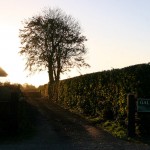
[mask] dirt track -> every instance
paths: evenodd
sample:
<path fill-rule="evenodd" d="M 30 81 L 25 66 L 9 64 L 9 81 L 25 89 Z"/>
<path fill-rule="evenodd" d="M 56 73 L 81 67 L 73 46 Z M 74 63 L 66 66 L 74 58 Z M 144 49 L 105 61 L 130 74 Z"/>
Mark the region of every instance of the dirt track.
<path fill-rule="evenodd" d="M 30 112 L 34 111 L 35 114 L 36 112 L 36 123 L 35 129 L 36 127 L 36 133 L 31 137 L 30 138 L 15 142 L 7 141 L 3 143 L 0 144 L 0 150 L 150 150 L 150 146 L 142 144 L 128 143 L 130 142 L 123 141 L 113 137 L 99 128 L 93 126 L 89 123 L 83 119 L 78 116 L 67 111 L 52 103 L 43 102 L 43 100 L 41 99 L 31 99 L 27 101 L 29 102 L 28 103 L 33 106 L 29 109 L 35 109 Z"/>

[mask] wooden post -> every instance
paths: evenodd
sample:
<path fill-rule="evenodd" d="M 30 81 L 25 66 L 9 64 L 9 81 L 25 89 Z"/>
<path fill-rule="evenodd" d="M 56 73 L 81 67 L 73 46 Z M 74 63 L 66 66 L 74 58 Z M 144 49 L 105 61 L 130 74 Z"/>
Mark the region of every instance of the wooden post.
<path fill-rule="evenodd" d="M 127 112 L 128 126 L 128 136 L 130 137 L 134 137 L 135 135 L 135 116 L 136 104 L 136 100 L 134 95 L 133 94 L 129 94 L 127 100 L 127 109 L 128 107 Z"/>

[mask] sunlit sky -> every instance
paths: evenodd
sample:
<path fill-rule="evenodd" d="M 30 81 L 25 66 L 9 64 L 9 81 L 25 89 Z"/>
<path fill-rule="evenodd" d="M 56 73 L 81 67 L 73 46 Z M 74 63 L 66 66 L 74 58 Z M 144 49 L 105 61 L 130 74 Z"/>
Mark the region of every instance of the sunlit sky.
<path fill-rule="evenodd" d="M 146 63 L 150 62 L 150 0 L 0 0 L 0 65 L 9 75 L 5 80 L 10 82 L 21 83 L 21 84 L 26 83 L 32 84 L 37 86 L 48 82 L 48 77 L 47 72 L 38 73 L 37 75 L 27 77 L 28 73 L 27 71 L 24 71 L 25 65 L 23 58 L 18 54 L 20 45 L 19 33 L 19 29 L 23 28 L 22 21 L 40 13 L 45 7 L 49 7 L 54 8 L 59 7 L 68 14 L 72 16 L 79 21 L 82 29 L 82 33 L 87 37 L 86 47 L 88 48 L 88 53 L 86 57 L 86 61 L 92 66 L 88 69 L 82 69 L 79 71 L 83 74 L 107 70 L 114 68 L 120 68 L 136 64 L 142 63 Z M 62 79 L 80 75 L 75 69 L 73 71 L 62 76 L 61 77 Z M 0 81 L 4 80 L 0 77 Z"/>

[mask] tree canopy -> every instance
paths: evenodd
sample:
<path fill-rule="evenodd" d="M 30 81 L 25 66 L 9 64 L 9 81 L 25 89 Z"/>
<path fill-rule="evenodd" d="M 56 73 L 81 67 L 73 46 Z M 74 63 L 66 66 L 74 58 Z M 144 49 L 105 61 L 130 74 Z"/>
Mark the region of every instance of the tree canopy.
<path fill-rule="evenodd" d="M 32 72 L 46 70 L 48 71 L 49 79 L 50 83 L 58 82 L 60 78 L 60 73 L 64 73 L 64 72 L 69 70 L 75 66 L 79 68 L 83 66 L 89 66 L 86 62 L 85 64 L 84 56 L 87 52 L 84 42 L 87 40 L 86 37 L 81 34 L 81 29 L 79 23 L 71 16 L 65 13 L 60 9 L 50 9 L 45 10 L 39 15 L 34 16 L 24 21 L 24 26 L 22 30 L 21 28 L 19 36 L 21 40 L 21 45 L 22 43 L 21 49 L 19 53 L 24 56 L 25 56 L 26 60 L 26 68 Z"/>

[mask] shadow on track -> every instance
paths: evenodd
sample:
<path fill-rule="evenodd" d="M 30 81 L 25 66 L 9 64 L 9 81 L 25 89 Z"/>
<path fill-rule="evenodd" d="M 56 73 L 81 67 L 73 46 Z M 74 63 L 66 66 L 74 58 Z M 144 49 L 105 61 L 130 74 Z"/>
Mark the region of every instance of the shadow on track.
<path fill-rule="evenodd" d="M 19 102 L 18 111 L 18 127 L 17 131 L 13 131 L 13 129 L 10 123 L 9 124 L 9 120 L 6 120 L 3 124 L 5 125 L 1 126 L 0 127 L 0 143 L 12 143 L 20 141 L 31 138 L 32 137 L 36 135 L 37 121 L 37 116 L 39 113 L 35 107 L 36 106 L 34 106 L 27 102 L 29 101 L 24 100 L 24 101 Z"/>

